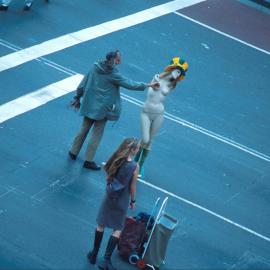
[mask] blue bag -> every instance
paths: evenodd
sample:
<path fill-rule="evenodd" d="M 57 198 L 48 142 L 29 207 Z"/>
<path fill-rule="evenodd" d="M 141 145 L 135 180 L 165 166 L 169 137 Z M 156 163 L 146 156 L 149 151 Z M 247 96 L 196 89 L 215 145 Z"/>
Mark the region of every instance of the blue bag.
<path fill-rule="evenodd" d="M 108 197 L 115 200 L 119 197 L 121 193 L 124 189 L 126 186 L 120 182 L 117 178 L 113 177 L 113 179 L 107 183 L 106 189 Z"/>

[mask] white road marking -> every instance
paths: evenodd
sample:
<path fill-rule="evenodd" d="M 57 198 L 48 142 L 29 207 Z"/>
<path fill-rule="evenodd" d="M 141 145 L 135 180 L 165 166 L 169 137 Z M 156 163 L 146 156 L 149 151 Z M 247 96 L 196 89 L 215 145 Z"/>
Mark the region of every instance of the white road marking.
<path fill-rule="evenodd" d="M 10 193 L 16 190 L 16 188 L 12 187 L 14 188 L 7 189 L 9 190 L 4 193 L 0 194 L 0 198 L 1 198 Z"/>
<path fill-rule="evenodd" d="M 138 181 L 154 189 L 166 194 L 171 197 L 172 197 L 201 210 L 224 221 L 237 227 L 251 234 L 269 242 L 270 242 L 270 238 L 254 231 L 231 220 L 206 208 L 198 204 L 191 202 L 191 201 L 177 195 L 173 193 L 161 188 L 154 185 L 142 179 L 138 179 Z"/>
<path fill-rule="evenodd" d="M 150 8 L 127 16 L 110 21 L 94 26 L 83 29 L 79 31 L 68 34 L 46 41 L 34 46 L 7 55 L 0 58 L 0 72 L 19 65 L 48 54 L 54 53 L 59 51 L 102 36 L 148 21 L 173 12 L 180 9 L 205 1 L 206 0 L 175 0 L 167 3 Z"/>
<path fill-rule="evenodd" d="M 83 76 L 78 74 L 57 82 L 49 85 L 36 91 L 31 93 L 15 99 L 0 106 L 0 123 L 8 120 L 16 116 L 36 108 L 46 103 L 59 97 L 74 91 L 81 80 Z"/>
<path fill-rule="evenodd" d="M 73 91 L 77 86 L 83 77 L 81 74 L 78 74 L 47 86 L 27 95 L 21 97 L 0 106 L 0 123 L 1 123 L 16 116 L 45 104 L 48 102 Z M 224 221 L 269 242 L 270 242 L 270 238 L 254 231 L 208 209 L 172 193 L 166 190 L 156 186 L 141 179 L 139 179 L 140 182 L 164 193 L 179 200 L 195 207 Z M 180 124 L 196 130 L 201 132 L 199 128 L 194 128 L 192 123 L 190 126 L 186 121 L 183 122 L 177 119 L 177 117 L 167 113 L 165 113 L 165 117 Z M 140 107 L 142 107 L 142 102 L 132 97 L 122 94 L 122 98 L 127 101 Z M 231 141 L 227 141 L 223 136 L 221 141 L 242 150 L 247 147 L 236 147 L 240 144 L 234 145 Z M 216 139 L 220 140 L 220 138 L 215 136 L 214 134 L 201 128 L 204 132 L 202 133 Z M 260 158 L 269 162 L 270 158 L 264 155 L 260 156 L 259 154 L 255 155 Z M 252 154 L 259 152 L 253 150 L 251 151 L 244 151 Z M 35 194 L 31 197 L 37 200 L 36 195 L 38 194 Z M 3 195 L 6 195 L 9 191 Z"/>
<path fill-rule="evenodd" d="M 218 134 L 204 128 L 192 123 L 185 120 L 172 114 L 165 112 L 164 115 L 165 118 L 182 125 L 183 126 L 190 128 L 209 137 L 211 137 L 217 140 L 236 148 L 251 155 L 263 160 L 267 162 L 270 162 L 270 156 L 267 155 L 248 147 L 234 141 Z M 139 100 L 129 96 L 123 93 L 121 93 L 121 98 L 131 103 L 140 107 L 142 107 L 143 103 L 143 102 Z"/>
<path fill-rule="evenodd" d="M 47 86 L 36 91 L 13 100 L 0 106 L 0 124 L 16 116 L 43 105 L 52 100 L 74 91 L 83 77 L 83 74 L 77 74 Z M 201 127 L 178 117 L 166 112 L 165 111 L 164 117 L 172 121 L 181 125 L 192 129 L 207 136 L 231 146 L 249 154 L 267 162 L 270 162 L 270 157 L 253 149 L 236 142 L 218 134 Z M 127 101 L 137 106 L 142 107 L 143 102 L 137 99 L 127 95 L 121 92 L 122 99 Z"/>
<path fill-rule="evenodd" d="M 198 3 L 203 1 L 177 0 L 144 11 L 92 27 L 73 33 L 62 36 L 55 39 L 44 42 L 40 44 L 8 55 L 0 58 L 0 71 L 8 69 L 37 58 L 95 38 L 116 31 L 168 14 L 183 7 Z M 81 73 L 68 78 L 45 87 L 39 90 L 16 99 L 0 106 L 0 123 L 12 118 L 23 113 L 38 107 L 48 102 L 75 90 L 82 77 Z M 264 160 L 270 162 L 270 157 L 259 152 L 232 141 L 224 137 L 207 130 L 170 114 L 165 113 L 166 118 L 198 131 L 206 135 L 221 141 Z M 216 213 L 206 208 L 156 186 L 141 179 L 139 179 L 140 182 L 197 208 L 258 237 L 270 242 L 270 238 L 256 232 Z M 233 39 L 255 49 L 270 55 L 270 52 L 259 48 L 204 24 L 177 12 L 174 13 L 210 29 L 216 32 Z M 142 107 L 142 102 L 134 98 L 122 94 L 122 98 L 138 106 Z M 183 6 L 179 7 L 180 3 Z"/>
<path fill-rule="evenodd" d="M 174 13 L 177 15 L 182 17 L 193 22 L 211 30 L 222 35 L 234 40 L 250 47 L 266 54 L 270 55 L 270 52 L 266 50 L 260 48 L 256 46 L 242 40 L 226 33 L 219 30 L 210 26 L 200 22 L 179 12 L 175 11 Z"/>

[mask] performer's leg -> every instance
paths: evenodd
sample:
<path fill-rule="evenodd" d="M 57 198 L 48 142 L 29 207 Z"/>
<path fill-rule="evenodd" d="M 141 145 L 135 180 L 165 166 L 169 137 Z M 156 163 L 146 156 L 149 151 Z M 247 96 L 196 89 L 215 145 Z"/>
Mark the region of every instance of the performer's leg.
<path fill-rule="evenodd" d="M 150 133 L 152 121 L 151 120 L 151 114 L 143 112 L 141 114 L 141 124 L 142 136 L 142 140 L 141 147 L 135 158 L 135 161 L 138 162 L 139 166 L 140 166 L 139 177 L 143 177 L 144 176 L 144 172 L 143 165 L 146 158 L 148 154 L 149 150 L 148 146 L 150 143 Z"/>
<path fill-rule="evenodd" d="M 80 131 L 76 136 L 73 143 L 72 147 L 70 151 L 70 153 L 74 155 L 75 157 L 74 159 L 76 159 L 76 157 L 78 154 L 79 153 L 82 146 L 89 131 L 89 130 L 94 122 L 95 121 L 89 118 L 85 117 L 84 116 L 83 121 Z"/>
<path fill-rule="evenodd" d="M 144 112 L 142 112 L 141 115 L 141 123 L 142 139 L 142 145 L 148 145 L 150 141 L 151 122 L 150 115 Z"/>
<path fill-rule="evenodd" d="M 150 133 L 149 139 L 148 140 L 146 144 L 144 143 L 142 144 L 142 148 L 138 164 L 140 165 L 140 173 L 142 176 L 143 169 L 143 165 L 149 153 L 151 148 L 151 144 L 154 136 L 157 132 L 161 126 L 163 122 L 164 116 L 163 118 L 163 114 L 153 114 L 151 118 Z"/>
<path fill-rule="evenodd" d="M 142 154 L 143 148 L 143 146 L 145 146 L 149 143 L 150 137 L 150 133 L 151 121 L 147 113 L 143 112 L 141 114 L 141 126 L 142 138 L 141 147 L 137 154 L 135 158 L 135 161 L 139 163 L 139 165 L 140 165 L 139 161 Z"/>
<path fill-rule="evenodd" d="M 142 145 L 141 148 L 141 153 L 139 158 L 138 163 L 140 167 L 140 175 L 143 176 L 142 174 L 143 174 L 142 172 L 144 171 L 143 168 L 144 163 L 147 157 L 149 152 L 150 152 L 150 149 L 146 148 L 146 146 Z"/>
<path fill-rule="evenodd" d="M 151 126 L 150 133 L 150 137 L 148 147 L 149 149 L 150 147 L 154 137 L 160 128 L 164 120 L 164 118 L 163 114 L 157 114 L 153 120 Z"/>

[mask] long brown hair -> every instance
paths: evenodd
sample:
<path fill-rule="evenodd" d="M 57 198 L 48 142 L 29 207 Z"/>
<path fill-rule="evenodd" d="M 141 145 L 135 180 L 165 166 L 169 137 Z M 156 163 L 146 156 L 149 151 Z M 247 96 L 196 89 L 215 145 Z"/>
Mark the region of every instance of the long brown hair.
<path fill-rule="evenodd" d="M 104 169 L 107 174 L 107 180 L 110 181 L 114 177 L 118 170 L 121 166 L 127 159 L 131 151 L 136 149 L 139 146 L 140 142 L 135 138 L 126 138 L 120 145 L 118 148 L 112 155 L 106 163 L 104 167 Z"/>

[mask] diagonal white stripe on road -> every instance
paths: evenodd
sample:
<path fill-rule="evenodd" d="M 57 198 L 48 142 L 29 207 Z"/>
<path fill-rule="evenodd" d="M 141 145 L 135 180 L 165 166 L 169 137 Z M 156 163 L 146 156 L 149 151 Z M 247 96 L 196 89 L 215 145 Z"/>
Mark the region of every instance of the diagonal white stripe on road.
<path fill-rule="evenodd" d="M 75 90 L 81 80 L 83 76 L 78 74 L 52 84 L 38 90 L 29 94 L 23 96 L 13 100 L 0 106 L 0 123 L 8 120 L 16 116 L 36 108 L 48 102 Z"/>
<path fill-rule="evenodd" d="M 181 118 L 167 112 L 165 112 L 164 115 L 165 118 L 170 120 L 183 126 L 185 126 L 198 132 L 207 136 L 215 139 L 224 143 L 240 150 L 258 158 L 268 162 L 270 163 L 270 157 L 260 152 L 241 144 L 211 131 L 197 125 L 187 121 Z M 127 95 L 123 93 L 121 93 L 121 97 L 125 100 L 138 106 L 142 107 L 143 103 L 139 100 Z"/>
<path fill-rule="evenodd" d="M 38 90 L 34 92 L 23 96 L 0 106 L 0 123 L 38 107 L 48 102 L 71 92 L 73 92 L 81 80 L 83 76 L 79 74 L 77 74 L 47 86 Z M 269 242 L 270 242 L 270 238 L 254 231 L 214 212 L 202 206 L 185 199 L 175 194 L 165 190 L 141 179 L 139 179 L 140 182 L 164 193 L 181 201 L 199 209 L 239 228 Z M 141 102 L 133 98 L 128 99 L 124 94 L 123 99 L 128 101 L 138 106 L 142 106 Z"/>
<path fill-rule="evenodd" d="M 246 227 L 227 218 L 221 215 L 202 206 L 184 198 L 177 195 L 173 193 L 161 188 L 154 185 L 142 179 L 139 179 L 138 181 L 148 186 L 165 194 L 169 196 L 179 200 L 185 203 L 201 210 L 226 222 L 247 232 L 253 235 L 269 242 L 270 242 L 270 238 Z"/>
<path fill-rule="evenodd" d="M 82 79 L 84 75 L 77 74 L 42 88 L 36 91 L 26 95 L 4 104 L 0 106 L 0 123 L 8 120 L 16 116 L 24 113 L 45 104 L 50 101 L 69 93 L 74 91 Z M 254 235 L 255 236 L 267 241 L 270 242 L 270 238 L 266 236 L 256 232 L 229 219 L 206 208 L 198 204 L 192 202 L 186 199 L 143 180 L 139 179 L 140 182 L 164 193 L 194 207 L 199 209 L 239 228 Z M 194 129 L 192 124 L 165 112 L 165 118 L 169 119 L 177 123 L 188 127 Z M 142 102 L 134 98 L 124 94 L 121 94 L 121 97 L 125 100 L 142 108 Z M 250 152 L 244 151 L 264 160 L 270 162 L 270 157 L 269 157 L 249 148 Z M 235 145 L 229 140 L 229 144 L 223 136 L 223 142 L 235 147 L 240 145 L 239 144 Z M 204 134 L 214 138 L 220 140 L 215 134 L 210 134 L 203 132 Z M 236 147 L 244 152 L 243 146 L 241 147 Z M 196 126 L 196 130 L 199 131 L 198 126 Z M 256 153 L 255 155 L 252 151 Z"/>
<path fill-rule="evenodd" d="M 62 96 L 71 92 L 75 90 L 83 76 L 82 74 L 78 74 L 70 77 L 47 86 L 36 91 L 18 98 L 2 105 L 0 105 L 0 123 L 4 122 L 16 116 L 38 107 L 54 99 Z M 225 137 L 213 132 L 166 112 L 164 114 L 165 118 L 183 126 L 187 127 L 205 135 L 226 144 L 238 149 L 251 155 L 267 162 L 270 162 L 270 157 L 264 154 L 253 149 L 238 143 Z M 142 107 L 143 102 L 137 99 L 123 93 L 121 93 L 121 98 L 137 106 Z"/>
<path fill-rule="evenodd" d="M 193 22 L 211 30 L 222 35 L 234 40 L 252 48 L 264 53 L 270 55 L 270 51 L 265 50 L 258 47 L 242 40 L 238 38 L 223 32 L 217 29 L 200 22 L 176 11 L 175 14 Z"/>
<path fill-rule="evenodd" d="M 65 49 L 70 47 L 96 38 L 123 29 L 148 21 L 173 12 L 180 9 L 205 1 L 206 0 L 176 0 L 151 8 L 117 19 L 107 22 L 75 32 L 68 34 L 52 39 L 31 47 L 24 49 L 20 51 L 9 54 L 0 58 L 0 72 L 14 67 L 40 57 L 46 55 Z"/>

